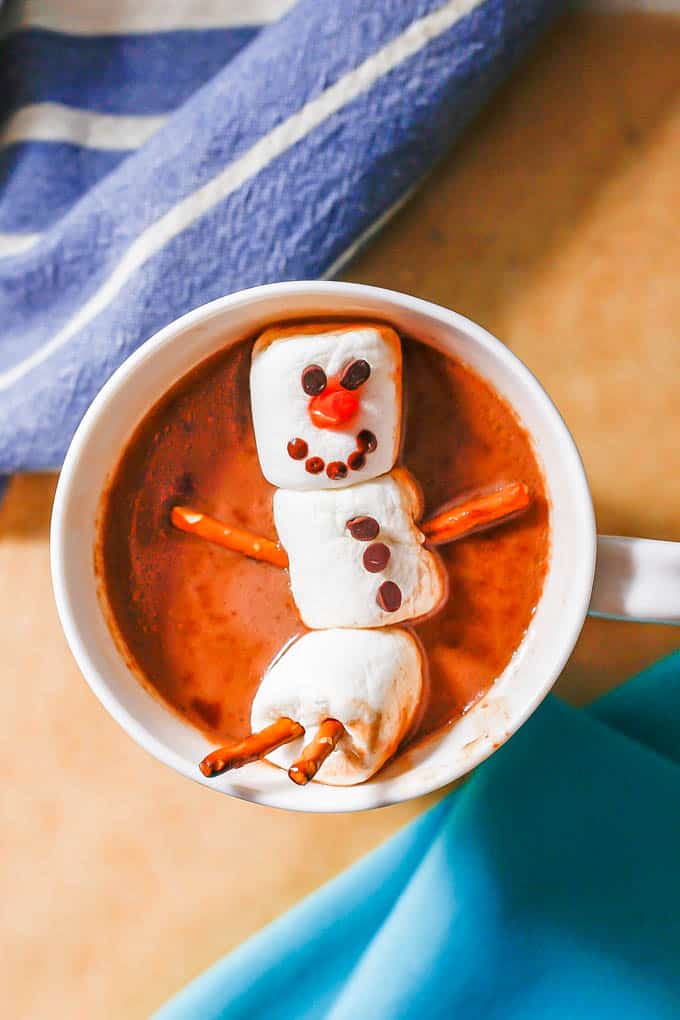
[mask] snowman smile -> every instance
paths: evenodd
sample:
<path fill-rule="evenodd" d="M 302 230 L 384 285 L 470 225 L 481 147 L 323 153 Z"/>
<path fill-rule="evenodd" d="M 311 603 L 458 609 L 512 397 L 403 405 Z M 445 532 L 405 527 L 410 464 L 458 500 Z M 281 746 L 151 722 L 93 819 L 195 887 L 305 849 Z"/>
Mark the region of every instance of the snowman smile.
<path fill-rule="evenodd" d="M 368 456 L 376 450 L 378 444 L 375 434 L 366 428 L 356 434 L 356 447 L 349 455 L 345 461 L 336 460 L 326 464 L 323 458 L 315 455 L 309 455 L 308 443 L 300 437 L 295 437 L 287 443 L 287 453 L 291 459 L 305 462 L 305 470 L 312 475 L 317 475 L 325 471 L 329 479 L 336 480 L 346 478 L 349 470 L 358 472 L 365 467 Z"/>

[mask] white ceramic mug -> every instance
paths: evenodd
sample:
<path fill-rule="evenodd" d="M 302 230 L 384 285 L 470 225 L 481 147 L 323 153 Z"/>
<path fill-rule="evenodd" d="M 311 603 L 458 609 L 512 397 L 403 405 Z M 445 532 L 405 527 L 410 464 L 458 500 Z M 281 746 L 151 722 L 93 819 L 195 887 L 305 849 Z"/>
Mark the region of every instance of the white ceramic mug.
<path fill-rule="evenodd" d="M 543 388 L 515 355 L 484 329 L 452 311 L 406 295 L 362 285 L 327 282 L 294 282 L 264 286 L 230 295 L 195 310 L 164 328 L 126 361 L 98 394 L 76 433 L 63 466 L 54 505 L 51 533 L 52 576 L 58 610 L 72 653 L 95 694 L 124 729 L 150 753 L 183 774 L 218 791 L 281 808 L 323 812 L 367 809 L 401 801 L 435 790 L 470 771 L 510 737 L 541 702 L 555 682 L 573 648 L 587 613 L 616 618 L 680 622 L 680 543 L 596 536 L 592 502 L 582 463 L 570 433 Z M 285 772 L 260 762 L 210 780 L 202 777 L 197 764 L 210 748 L 204 737 L 146 691 L 125 664 L 108 629 L 98 600 L 93 555 L 97 509 L 103 488 L 133 430 L 149 409 L 180 377 L 213 352 L 254 333 L 274 320 L 331 314 L 352 317 L 378 317 L 469 365 L 509 402 L 531 436 L 544 473 L 551 514 L 551 555 L 542 595 L 523 642 L 485 697 L 453 726 L 396 758 L 365 785 L 336 787 L 313 783 L 303 789 L 291 784 Z"/>

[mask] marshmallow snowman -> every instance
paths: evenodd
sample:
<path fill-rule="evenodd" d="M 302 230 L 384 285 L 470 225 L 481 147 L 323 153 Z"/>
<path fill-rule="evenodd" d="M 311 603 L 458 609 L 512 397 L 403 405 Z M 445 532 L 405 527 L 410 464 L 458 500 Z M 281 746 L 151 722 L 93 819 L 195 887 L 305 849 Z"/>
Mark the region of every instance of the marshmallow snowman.
<path fill-rule="evenodd" d="M 268 328 L 253 347 L 250 381 L 252 415 L 257 449 L 263 474 L 275 487 L 274 517 L 279 539 L 288 556 L 292 594 L 303 622 L 312 630 L 285 648 L 265 674 L 252 706 L 251 725 L 253 733 L 284 716 L 305 726 L 305 745 L 324 719 L 335 719 L 344 726 L 343 736 L 318 773 L 320 781 L 341 785 L 363 782 L 376 772 L 395 751 L 412 726 L 421 701 L 423 682 L 422 654 L 414 635 L 393 625 L 434 612 L 447 596 L 446 574 L 441 559 L 424 545 L 424 537 L 416 523 L 424 510 L 420 489 L 406 469 L 394 467 L 400 448 L 402 411 L 401 346 L 398 334 L 388 326 L 366 322 L 340 324 L 328 322 Z M 300 749 L 298 740 L 268 754 L 269 760 L 286 768 Z"/>

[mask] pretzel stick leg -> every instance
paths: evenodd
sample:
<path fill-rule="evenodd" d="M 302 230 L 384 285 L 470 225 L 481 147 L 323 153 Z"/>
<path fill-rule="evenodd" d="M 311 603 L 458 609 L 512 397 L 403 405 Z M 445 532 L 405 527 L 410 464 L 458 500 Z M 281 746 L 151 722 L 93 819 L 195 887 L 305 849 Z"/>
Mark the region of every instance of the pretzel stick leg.
<path fill-rule="evenodd" d="M 335 748 L 345 731 L 343 724 L 334 719 L 326 719 L 321 724 L 314 739 L 303 749 L 301 756 L 290 768 L 288 772 L 290 779 L 298 785 L 306 785 L 316 774 L 325 761 Z"/>
<path fill-rule="evenodd" d="M 298 723 L 286 717 L 282 717 L 268 727 L 236 744 L 220 748 L 207 755 L 200 763 L 199 767 L 204 776 L 210 778 L 253 762 L 263 757 L 275 749 L 304 735 L 304 728 Z"/>
<path fill-rule="evenodd" d="M 171 510 L 171 523 L 178 529 L 254 559 L 268 562 L 283 569 L 288 566 L 288 557 L 285 551 L 275 542 L 243 529 L 229 525 L 189 507 L 176 505 Z"/>
<path fill-rule="evenodd" d="M 472 498 L 448 508 L 420 525 L 422 531 L 431 543 L 436 545 L 443 544 L 506 521 L 526 510 L 531 502 L 528 487 L 522 482 L 513 482 L 492 493 Z"/>

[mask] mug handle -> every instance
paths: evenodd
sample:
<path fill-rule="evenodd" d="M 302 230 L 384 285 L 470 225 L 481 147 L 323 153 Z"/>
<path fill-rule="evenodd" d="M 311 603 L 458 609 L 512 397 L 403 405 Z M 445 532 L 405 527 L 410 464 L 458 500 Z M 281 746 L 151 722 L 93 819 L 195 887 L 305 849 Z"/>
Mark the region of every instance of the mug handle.
<path fill-rule="evenodd" d="M 680 542 L 602 535 L 597 539 L 597 559 L 593 591 L 588 612 L 591 616 L 609 619 L 676 625 L 680 625 Z"/>

